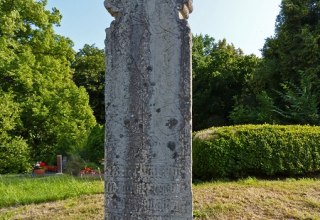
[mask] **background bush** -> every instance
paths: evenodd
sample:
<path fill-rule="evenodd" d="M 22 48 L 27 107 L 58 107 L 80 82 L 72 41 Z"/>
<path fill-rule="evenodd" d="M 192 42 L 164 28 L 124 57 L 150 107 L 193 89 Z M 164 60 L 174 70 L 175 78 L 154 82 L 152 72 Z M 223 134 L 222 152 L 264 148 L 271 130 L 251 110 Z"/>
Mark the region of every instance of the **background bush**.
<path fill-rule="evenodd" d="M 104 133 L 105 131 L 104 126 L 97 124 L 96 126 L 92 128 L 85 146 L 81 153 L 81 157 L 86 161 L 89 161 L 94 163 L 98 165 L 100 165 L 101 161 L 104 157 Z"/>
<path fill-rule="evenodd" d="M 244 125 L 240 126 L 212 128 L 194 133 L 193 138 L 193 174 L 194 178 L 206 180 L 220 178 L 235 178 L 244 177 L 252 175 L 257 176 L 265 176 L 269 177 L 277 175 L 282 175 L 289 176 L 310 173 L 320 171 L 320 127 L 314 126 L 295 126 L 263 125 Z"/>
<path fill-rule="evenodd" d="M 30 158 L 29 149 L 25 141 L 20 138 L 9 139 L 4 136 L 6 135 L 1 135 L 0 138 L 0 174 L 17 173 L 23 173 L 30 172 L 32 168 L 31 164 L 30 163 Z"/>

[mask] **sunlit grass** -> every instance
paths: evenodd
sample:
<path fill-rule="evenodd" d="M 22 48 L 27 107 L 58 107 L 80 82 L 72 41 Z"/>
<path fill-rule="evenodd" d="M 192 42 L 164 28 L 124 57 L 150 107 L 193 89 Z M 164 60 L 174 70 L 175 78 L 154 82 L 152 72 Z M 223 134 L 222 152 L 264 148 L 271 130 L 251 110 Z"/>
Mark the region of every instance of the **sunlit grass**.
<path fill-rule="evenodd" d="M 320 179 L 303 179 L 269 180 L 260 180 L 253 178 L 236 181 L 222 181 L 199 183 L 193 185 L 193 193 L 194 219 L 281 219 L 305 219 L 320 220 Z M 33 204 L 10 207 L 5 207 L 0 210 L 0 219 L 99 219 L 103 219 L 104 213 L 104 202 L 103 185 L 100 180 L 84 180 L 66 176 L 68 177 L 26 179 L 27 185 L 30 180 L 33 184 L 31 185 L 48 185 L 42 189 L 42 194 L 49 185 L 57 185 L 57 189 L 59 196 L 52 192 L 43 197 L 43 201 L 47 201 L 49 194 L 55 194 L 51 197 L 60 201 L 40 203 L 39 198 L 35 195 L 31 195 L 33 200 L 37 200 L 39 204 Z M 13 180 L 15 187 L 8 191 L 13 195 L 17 196 L 23 187 L 18 183 Z M 0 193 L 3 188 L 1 184 L 5 184 L 9 183 L 10 178 L 4 180 L 0 180 Z M 37 191 L 28 186 L 29 190 L 25 197 Z M 18 197 L 12 202 L 16 205 L 21 203 L 16 201 Z M 82 193 L 91 195 L 84 195 L 78 196 Z M 15 189 L 18 185 L 19 190 Z M 0 196 L 1 201 L 4 199 Z"/>
<path fill-rule="evenodd" d="M 0 175 L 0 207 L 12 206 L 28 204 L 33 203 L 38 203 L 58 200 L 70 198 L 74 197 L 78 197 L 85 194 L 94 194 L 103 192 L 103 183 L 101 180 L 87 179 L 76 178 L 71 176 L 65 175 L 59 175 L 40 177 L 20 176 L 16 176 Z"/>
<path fill-rule="evenodd" d="M 203 183 L 194 185 L 193 189 L 194 197 L 194 212 L 196 219 L 320 219 L 320 179 L 290 179 L 274 181 L 258 180 L 254 178 L 246 179 L 234 182 L 225 182 L 221 181 L 209 183 Z"/>

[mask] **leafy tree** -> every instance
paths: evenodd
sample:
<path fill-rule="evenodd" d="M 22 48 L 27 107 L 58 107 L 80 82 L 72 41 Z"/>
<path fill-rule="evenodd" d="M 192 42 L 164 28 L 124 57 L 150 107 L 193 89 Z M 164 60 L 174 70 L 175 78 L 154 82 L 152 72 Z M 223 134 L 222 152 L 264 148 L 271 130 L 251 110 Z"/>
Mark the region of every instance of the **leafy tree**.
<path fill-rule="evenodd" d="M 81 155 L 84 160 L 92 162 L 96 164 L 100 164 L 102 159 L 104 158 L 104 139 L 105 127 L 98 124 L 91 130 L 90 136 L 89 134 L 88 140 L 86 145 L 81 153 Z"/>
<path fill-rule="evenodd" d="M 15 173 L 23 173 L 31 171 L 30 154 L 29 148 L 27 144 L 22 138 L 18 137 L 10 137 L 6 135 L 2 134 L 0 136 L 0 174 Z"/>
<path fill-rule="evenodd" d="M 256 101 L 262 90 L 270 98 L 273 105 L 269 109 L 271 121 L 284 124 L 319 124 L 320 82 L 320 2 L 317 0 L 283 0 L 281 3 L 281 10 L 277 18 L 276 24 L 275 35 L 267 39 L 262 51 L 263 59 L 262 64 L 256 72 L 251 83 L 251 90 L 245 95 L 253 97 Z M 247 102 L 242 100 L 238 103 L 246 106 L 247 109 L 257 109 L 261 108 L 260 104 L 256 102 Z M 250 121 L 251 123 L 255 121 L 248 118 L 244 121 Z M 266 119 L 260 122 L 271 122 Z"/>
<path fill-rule="evenodd" d="M 0 89 L 0 145 L 0 174 L 13 173 L 22 173 L 30 170 L 30 154 L 28 146 L 25 141 L 21 137 L 13 136 L 8 135 L 21 124 L 19 116 L 21 111 L 20 107 L 18 103 L 14 102 L 14 96 L 10 93 L 4 93 L 0 87 Z"/>
<path fill-rule="evenodd" d="M 298 84 L 301 78 L 299 72 L 302 71 L 309 75 L 319 73 L 320 43 L 320 4 L 318 0 L 283 0 L 281 4 L 281 11 L 277 18 L 276 29 L 275 36 L 267 39 L 262 52 L 267 66 L 274 76 L 276 75 L 281 82 L 291 81 L 293 83 Z M 281 85 L 277 84 L 274 87 L 278 89 Z"/>
<path fill-rule="evenodd" d="M 259 62 L 259 58 L 253 55 L 244 55 L 240 49 L 236 49 L 232 44 L 227 44 L 226 40 L 215 42 L 212 37 L 199 35 L 201 36 L 195 36 L 193 40 L 193 127 L 194 130 L 199 130 L 208 127 L 226 125 L 230 124 L 229 115 L 235 102 L 234 97 L 240 94 L 244 87 L 252 77 L 252 74 Z"/>
<path fill-rule="evenodd" d="M 18 103 L 15 102 L 14 99 L 13 95 L 10 93 L 4 93 L 0 87 L 0 101 L 1 99 L 0 106 L 0 110 L 1 108 L 0 115 L 0 134 L 6 134 L 14 129 L 15 129 L 16 126 L 20 125 L 21 122 L 19 117 L 20 115 L 21 109 Z"/>
<path fill-rule="evenodd" d="M 104 93 L 104 88 L 105 80 L 104 82 L 105 74 L 105 56 L 104 51 L 98 48 L 93 45 L 85 45 L 76 55 L 75 60 L 72 65 L 75 71 L 73 78 L 74 82 L 79 86 L 83 86 L 87 91 L 89 95 L 90 99 L 89 103 L 94 112 L 94 114 L 98 123 L 103 124 L 105 123 Z"/>
<path fill-rule="evenodd" d="M 258 94 L 254 94 L 246 93 L 246 89 L 244 89 L 243 93 L 236 97 L 236 101 L 233 109 L 230 114 L 231 121 L 235 124 L 261 124 L 265 123 L 274 124 L 278 122 L 278 118 L 277 118 L 275 110 L 276 108 L 274 104 L 273 99 L 268 95 L 266 91 L 262 91 Z"/>
<path fill-rule="evenodd" d="M 318 109 L 319 103 L 320 102 L 318 94 L 315 88 L 315 80 L 313 79 L 313 75 L 308 75 L 301 72 L 301 78 L 299 86 L 292 83 L 282 84 L 284 92 L 283 93 L 279 93 L 284 103 L 285 108 L 283 109 L 278 108 L 277 111 L 283 118 L 284 123 L 286 123 L 286 119 L 290 123 L 303 124 L 307 124 L 316 125 L 320 123 L 320 117 Z"/>
<path fill-rule="evenodd" d="M 59 25 L 61 16 L 57 8 L 50 11 L 45 9 L 46 0 L 0 0 L 0 87 L 4 94 L 11 96 L 12 103 L 17 106 L 16 121 L 19 125 L 12 129 L 8 135 L 15 137 L 21 136 L 29 145 L 33 160 L 48 160 L 58 153 L 69 154 L 78 150 L 86 142 L 86 138 L 95 123 L 91 108 L 88 103 L 88 96 L 85 90 L 76 86 L 72 80 L 71 63 L 74 59 L 74 52 L 71 47 L 73 43 L 68 39 L 54 33 L 53 25 Z"/>

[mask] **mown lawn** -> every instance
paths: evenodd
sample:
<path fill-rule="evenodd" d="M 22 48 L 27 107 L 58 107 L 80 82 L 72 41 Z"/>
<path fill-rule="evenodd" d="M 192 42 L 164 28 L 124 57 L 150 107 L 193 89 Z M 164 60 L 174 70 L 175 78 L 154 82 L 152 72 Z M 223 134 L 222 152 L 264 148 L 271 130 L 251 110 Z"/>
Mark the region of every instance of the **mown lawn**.
<path fill-rule="evenodd" d="M 296 219 L 313 220 L 320 220 L 320 179 L 303 179 L 297 180 L 293 179 L 289 179 L 282 181 L 263 181 L 250 178 L 245 180 L 234 182 L 224 182 L 206 183 L 195 185 L 193 189 L 194 195 L 194 214 L 200 219 L 285 219 L 292 220 Z"/>
<path fill-rule="evenodd" d="M 39 177 L 24 176 L 10 175 L 0 175 L 0 208 L 5 207 L 11 206 L 24 205 L 34 203 L 39 203 L 51 201 L 62 200 L 68 198 L 78 197 L 82 195 L 102 193 L 103 191 L 103 181 L 95 179 L 76 178 L 71 176 L 65 175 L 59 175 Z"/>
<path fill-rule="evenodd" d="M 302 179 L 298 180 L 292 179 L 273 181 L 257 180 L 253 178 L 233 182 L 229 181 L 224 182 L 220 181 L 209 183 L 193 184 L 193 199 L 195 219 L 291 219 L 320 220 L 320 179 Z M 59 201 L 25 205 L 18 205 L 0 208 L 0 219 L 85 219 L 103 219 L 103 183 L 99 180 L 81 180 L 70 177 L 66 177 L 65 184 L 74 188 L 65 187 L 60 190 L 60 194 L 65 194 Z M 97 190 L 90 193 L 79 193 L 85 191 L 84 188 L 90 189 L 92 184 Z M 51 181 L 40 178 L 35 180 L 37 181 Z M 82 190 L 76 189 L 76 184 L 82 188 Z M 83 185 L 89 184 L 85 188 Z M 78 193 L 71 192 L 76 190 Z M 1 185 L 0 194 L 2 189 Z"/>

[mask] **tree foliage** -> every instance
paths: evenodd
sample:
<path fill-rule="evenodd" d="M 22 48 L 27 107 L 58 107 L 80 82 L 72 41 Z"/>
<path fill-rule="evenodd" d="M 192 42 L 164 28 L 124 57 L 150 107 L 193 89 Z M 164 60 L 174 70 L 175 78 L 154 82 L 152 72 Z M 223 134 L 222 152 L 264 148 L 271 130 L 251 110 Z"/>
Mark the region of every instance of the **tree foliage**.
<path fill-rule="evenodd" d="M 0 89 L 0 146 L 0 174 L 7 173 L 22 173 L 26 172 L 30 170 L 30 154 L 28 146 L 23 138 L 16 136 L 10 134 L 17 128 L 22 124 L 19 117 L 21 110 L 19 104 L 15 102 L 12 93 L 5 93 Z"/>
<path fill-rule="evenodd" d="M 285 104 L 285 108 L 283 109 L 277 108 L 277 112 L 283 117 L 283 120 L 299 124 L 319 124 L 320 121 L 318 108 L 319 100 L 318 91 L 315 91 L 315 81 L 313 78 L 314 75 L 308 75 L 302 72 L 301 73 L 301 79 L 298 85 L 291 83 L 284 84 L 282 85 L 284 92 L 279 93 L 281 98 Z"/>
<path fill-rule="evenodd" d="M 46 1 L 24 0 L 1 0 L 0 5 L 0 88 L 8 103 L 7 108 L 13 107 L 14 118 L 3 117 L 1 120 L 2 126 L 18 125 L 11 129 L 9 134 L 11 137 L 20 136 L 27 142 L 30 148 L 32 159 L 37 160 L 47 160 L 58 153 L 66 154 L 73 152 L 82 146 L 91 128 L 95 123 L 91 108 L 88 104 L 88 96 L 85 90 L 77 87 L 72 80 L 71 62 L 75 59 L 71 40 L 54 33 L 53 25 L 59 25 L 61 16 L 57 8 L 50 11 L 45 9 Z M 7 120 L 13 120 L 13 124 Z"/>
<path fill-rule="evenodd" d="M 101 161 L 104 157 L 104 141 L 105 127 L 101 125 L 97 124 L 91 131 L 86 144 L 82 152 L 81 153 L 82 158 L 86 161 L 88 161 L 92 162 L 96 164 L 101 164 Z"/>
<path fill-rule="evenodd" d="M 277 18 L 276 24 L 275 35 L 267 39 L 262 51 L 263 56 L 263 60 L 262 64 L 255 73 L 251 83 L 249 91 L 243 92 L 242 97 L 234 109 L 233 116 L 237 116 L 242 105 L 247 112 L 252 112 L 262 107 L 261 104 L 257 102 L 263 91 L 270 101 L 269 109 L 268 110 L 270 117 L 258 121 L 256 115 L 251 119 L 250 113 L 243 121 L 253 123 L 257 122 L 261 123 L 266 122 L 270 123 L 291 124 L 309 124 L 318 125 L 320 121 L 320 64 L 320 2 L 317 0 L 283 0 L 281 4 L 281 11 Z M 232 117 L 234 122 L 239 122 L 236 117 Z"/>
<path fill-rule="evenodd" d="M 30 156 L 30 152 L 29 148 L 27 144 L 22 138 L 18 137 L 10 137 L 6 135 L 2 134 L 0 136 L 0 174 L 15 173 L 23 173 L 27 172 L 31 170 Z"/>
<path fill-rule="evenodd" d="M 104 50 L 98 48 L 93 45 L 89 45 L 85 44 L 83 48 L 79 50 L 75 57 L 75 61 L 73 62 L 72 66 L 75 72 L 73 78 L 74 82 L 79 86 L 83 86 L 89 94 L 90 99 L 89 103 L 94 112 L 96 119 L 99 124 L 104 124 L 105 122 L 104 94 L 104 88 L 105 80 L 104 82 L 105 74 L 105 57 Z"/>
<path fill-rule="evenodd" d="M 49 160 L 57 154 L 74 154 L 78 152 L 88 153 L 88 160 L 98 161 L 103 153 L 103 127 L 95 123 L 104 124 L 104 86 L 105 58 L 104 51 L 92 45 L 85 45 L 76 55 L 72 48 L 72 41 L 55 33 L 53 27 L 60 24 L 61 14 L 57 9 L 45 10 L 47 0 L 0 0 L 0 155 L 1 167 L 6 167 L 10 164 L 21 162 L 16 168 L 8 168 L 15 172 L 27 171 L 31 160 Z M 226 40 L 216 41 L 212 37 L 199 35 L 193 37 L 193 129 L 198 130 L 213 126 L 250 123 L 307 124 L 320 125 L 320 2 L 316 0 L 283 0 L 276 24 L 275 35 L 267 39 L 262 50 L 262 59 L 252 55 L 246 55 L 232 44 L 228 44 Z"/>
<path fill-rule="evenodd" d="M 235 96 L 241 93 L 242 90 L 252 77 L 253 72 L 260 61 L 255 55 L 244 55 L 240 49 L 236 49 L 232 44 L 229 44 L 224 40 L 216 42 L 212 37 L 199 35 L 193 38 L 193 129 L 198 130 L 215 125 L 216 126 L 226 125 L 230 124 L 229 116 L 235 101 Z"/>

